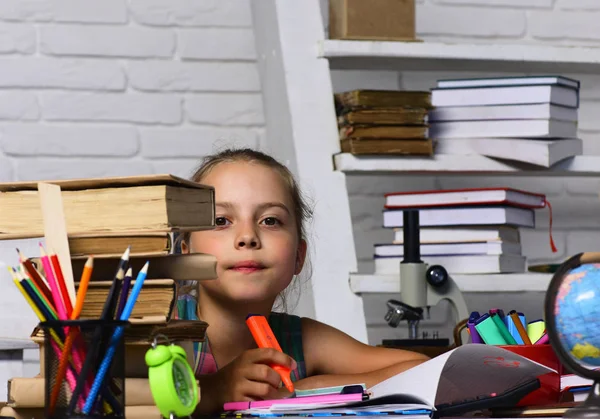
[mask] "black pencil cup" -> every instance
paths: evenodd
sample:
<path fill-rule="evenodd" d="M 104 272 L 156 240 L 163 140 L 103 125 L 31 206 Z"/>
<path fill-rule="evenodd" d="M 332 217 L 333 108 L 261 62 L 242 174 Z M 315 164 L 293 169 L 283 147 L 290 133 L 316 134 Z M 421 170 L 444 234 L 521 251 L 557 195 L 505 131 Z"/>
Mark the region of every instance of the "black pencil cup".
<path fill-rule="evenodd" d="M 40 323 L 44 336 L 45 378 L 45 415 L 46 419 L 86 418 L 121 419 L 125 417 L 125 377 L 124 358 L 125 348 L 123 334 L 129 323 L 124 321 L 78 320 L 65 321 L 53 320 Z M 109 366 L 105 369 L 105 374 L 101 373 L 103 364 Z"/>

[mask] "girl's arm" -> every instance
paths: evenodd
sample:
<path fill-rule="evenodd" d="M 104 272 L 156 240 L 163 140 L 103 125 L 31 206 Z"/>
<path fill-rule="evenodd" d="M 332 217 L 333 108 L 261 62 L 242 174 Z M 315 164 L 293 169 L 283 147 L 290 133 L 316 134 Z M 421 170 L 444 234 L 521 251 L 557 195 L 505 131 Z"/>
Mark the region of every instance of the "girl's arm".
<path fill-rule="evenodd" d="M 408 369 L 427 361 L 428 357 L 419 353 L 403 350 L 370 346 L 359 342 L 346 334 L 332 327 L 308 318 L 302 318 L 302 330 L 303 348 L 308 378 L 298 381 L 296 385 L 299 389 L 303 389 L 338 385 L 363 383 L 369 387 Z"/>

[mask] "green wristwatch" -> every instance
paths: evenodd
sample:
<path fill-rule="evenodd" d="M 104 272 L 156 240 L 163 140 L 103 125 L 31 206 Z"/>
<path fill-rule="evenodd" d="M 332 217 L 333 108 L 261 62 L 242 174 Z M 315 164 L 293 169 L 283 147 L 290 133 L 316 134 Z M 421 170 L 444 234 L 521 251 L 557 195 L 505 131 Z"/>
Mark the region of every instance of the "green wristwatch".
<path fill-rule="evenodd" d="M 173 344 L 167 345 L 157 345 L 157 337 L 145 356 L 145 361 L 149 369 L 149 384 L 154 401 L 162 415 L 166 418 L 175 417 L 186 417 L 191 415 L 199 402 L 199 388 L 192 369 L 187 361 L 185 350 L 181 347 Z"/>

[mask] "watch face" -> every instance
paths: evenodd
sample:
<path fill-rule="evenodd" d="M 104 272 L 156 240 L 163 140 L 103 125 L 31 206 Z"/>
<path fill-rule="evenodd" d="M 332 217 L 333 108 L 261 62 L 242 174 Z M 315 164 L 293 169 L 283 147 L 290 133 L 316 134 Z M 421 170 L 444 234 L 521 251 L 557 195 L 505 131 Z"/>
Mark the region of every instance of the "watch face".
<path fill-rule="evenodd" d="M 173 380 L 177 394 L 182 404 L 189 406 L 193 404 L 194 398 L 194 392 L 195 378 L 189 375 L 189 371 L 181 360 L 175 359 L 172 365 Z"/>

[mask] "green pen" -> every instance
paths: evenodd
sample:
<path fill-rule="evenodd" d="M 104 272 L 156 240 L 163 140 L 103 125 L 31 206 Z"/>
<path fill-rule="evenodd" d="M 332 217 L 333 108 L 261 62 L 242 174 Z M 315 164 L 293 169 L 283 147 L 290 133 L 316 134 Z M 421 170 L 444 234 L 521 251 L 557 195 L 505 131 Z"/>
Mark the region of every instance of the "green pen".
<path fill-rule="evenodd" d="M 505 339 L 504 339 L 495 323 L 490 317 L 489 313 L 484 313 L 480 318 L 476 320 L 475 325 L 476 330 L 480 335 L 485 344 L 492 345 L 506 345 L 507 343 Z"/>
<path fill-rule="evenodd" d="M 517 343 L 513 336 L 510 333 L 504 322 L 501 318 L 497 313 L 491 314 L 491 318 L 494 322 L 500 333 L 508 345 L 516 345 Z"/>

